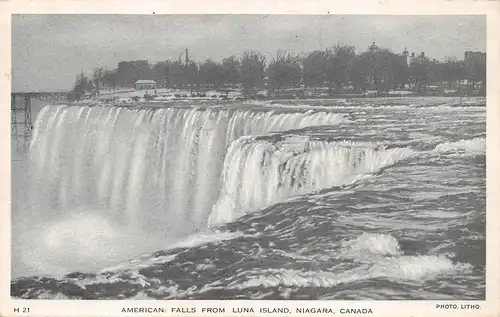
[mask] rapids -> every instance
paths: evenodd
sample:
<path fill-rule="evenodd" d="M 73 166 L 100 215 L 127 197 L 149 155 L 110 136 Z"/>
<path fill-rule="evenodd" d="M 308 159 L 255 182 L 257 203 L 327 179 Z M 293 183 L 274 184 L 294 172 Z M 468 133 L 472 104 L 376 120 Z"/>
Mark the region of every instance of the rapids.
<path fill-rule="evenodd" d="M 27 160 L 13 164 L 13 280 L 10 291 L 18 298 L 133 298 L 137 299 L 196 298 L 327 299 L 482 298 L 484 294 L 485 149 L 486 145 L 484 100 L 409 99 L 376 99 L 221 105 L 211 104 L 152 104 L 133 107 L 101 105 L 44 106 L 38 114 Z"/>

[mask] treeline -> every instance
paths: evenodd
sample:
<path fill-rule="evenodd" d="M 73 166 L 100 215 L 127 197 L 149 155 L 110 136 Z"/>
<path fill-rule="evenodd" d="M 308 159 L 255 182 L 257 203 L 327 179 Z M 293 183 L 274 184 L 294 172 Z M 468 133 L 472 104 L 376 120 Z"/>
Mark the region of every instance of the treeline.
<path fill-rule="evenodd" d="M 81 91 L 84 86 L 117 88 L 122 87 L 131 87 L 139 79 L 154 80 L 161 86 L 176 88 L 189 87 L 197 89 L 205 87 L 219 89 L 225 87 L 240 87 L 248 95 L 264 89 L 271 95 L 277 95 L 290 88 L 326 87 L 329 94 L 333 94 L 371 90 L 384 91 L 396 89 L 406 89 L 424 93 L 429 87 L 438 85 L 450 89 L 456 88 L 457 81 L 467 82 L 466 86 L 484 91 L 486 76 L 486 58 L 480 58 L 458 61 L 449 60 L 442 62 L 420 55 L 415 57 L 394 53 L 388 50 L 370 47 L 368 51 L 357 54 L 354 47 L 338 45 L 330 49 L 314 51 L 304 56 L 295 55 L 287 51 L 280 50 L 269 60 L 257 51 L 246 51 L 242 57 L 230 56 L 219 62 L 210 59 L 200 63 L 189 60 L 170 60 L 159 62 L 151 66 L 145 61 L 120 62 L 116 70 L 95 69 L 92 78 L 87 78 L 82 74 L 78 77 L 75 89 Z"/>

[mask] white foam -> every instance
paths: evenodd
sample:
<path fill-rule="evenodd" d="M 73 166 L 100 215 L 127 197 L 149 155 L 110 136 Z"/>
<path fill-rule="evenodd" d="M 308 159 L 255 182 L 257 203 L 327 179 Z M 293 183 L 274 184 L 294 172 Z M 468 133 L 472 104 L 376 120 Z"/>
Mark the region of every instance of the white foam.
<path fill-rule="evenodd" d="M 352 283 L 357 281 L 381 278 L 403 282 L 421 282 L 444 275 L 470 272 L 470 265 L 465 265 L 461 264 L 455 265 L 448 259 L 438 256 L 404 256 L 399 258 L 391 259 L 377 263 L 371 266 L 366 265 L 350 270 L 342 272 L 316 271 L 302 271 L 287 269 L 271 269 L 260 272 L 257 276 L 253 276 L 242 282 L 233 282 L 228 288 L 242 289 L 259 287 L 276 287 L 280 286 L 295 287 L 310 287 L 327 288 L 342 284 Z"/>
<path fill-rule="evenodd" d="M 349 270 L 332 268 L 332 271 L 301 271 L 289 269 L 271 269 L 241 273 L 247 276 L 246 280 L 232 283 L 229 288 L 241 289 L 257 287 L 276 287 L 280 286 L 295 287 L 333 287 L 340 284 L 372 279 L 377 278 L 382 278 L 393 281 L 418 283 L 444 275 L 455 274 L 469 274 L 472 268 L 470 264 L 454 263 L 443 255 L 428 255 L 406 256 L 401 252 L 398 242 L 393 236 L 385 234 L 363 233 L 360 237 L 342 242 L 340 254 L 331 254 L 330 262 L 347 258 L 357 260 L 358 266 Z M 329 259 L 321 259 L 326 262 Z"/>
<path fill-rule="evenodd" d="M 433 151 L 444 153 L 453 153 L 464 152 L 467 154 L 482 154 L 486 152 L 486 141 L 484 137 L 477 137 L 479 138 L 467 139 L 468 140 L 463 139 L 459 141 L 453 142 L 446 142 L 438 144 Z"/>
<path fill-rule="evenodd" d="M 396 238 L 389 234 L 369 233 L 364 233 L 355 239 L 347 240 L 342 243 L 342 250 L 339 257 L 354 259 L 362 263 L 375 263 L 370 268 L 368 272 L 370 276 L 392 278 L 407 280 L 418 280 L 422 279 L 433 278 L 438 275 L 457 271 L 470 269 L 470 265 L 466 264 L 455 264 L 443 255 L 422 255 L 410 256 L 404 255 Z"/>
<path fill-rule="evenodd" d="M 404 256 L 393 258 L 387 258 L 377 263 L 369 269 L 369 275 L 373 277 L 383 277 L 394 280 L 408 280 L 417 281 L 431 279 L 444 274 L 450 274 L 456 272 L 470 269 L 470 265 L 459 264 L 454 265 L 452 261 L 443 256 L 428 256 Z"/>
<path fill-rule="evenodd" d="M 350 240 L 343 241 L 343 251 L 342 255 L 345 257 L 365 258 L 369 255 L 384 255 L 382 256 L 390 255 L 392 256 L 401 255 L 400 247 L 397 239 L 390 235 L 384 234 L 374 234 L 364 233 L 357 238 Z"/>
<path fill-rule="evenodd" d="M 241 232 L 227 232 L 223 231 L 219 232 L 214 231 L 212 232 L 205 232 L 199 233 L 192 235 L 184 240 L 183 240 L 168 247 L 168 249 L 183 248 L 190 248 L 201 245 L 236 239 L 245 235 Z"/>
<path fill-rule="evenodd" d="M 257 140 L 251 137 L 244 137 L 233 142 L 229 149 L 225 159 L 222 181 L 222 191 L 217 202 L 213 208 L 209 220 L 209 225 L 215 225 L 233 220 L 250 211 L 256 210 L 268 205 L 283 201 L 293 196 L 314 192 L 318 190 L 351 183 L 398 161 L 405 159 L 414 154 L 413 150 L 409 148 L 398 148 L 388 149 L 372 146 L 366 148 L 361 145 L 351 142 L 332 142 L 310 141 L 303 137 L 287 139 L 283 142 L 274 143 L 266 140 Z"/>
<path fill-rule="evenodd" d="M 130 268 L 146 267 L 158 262 L 162 263 L 172 260 L 176 257 L 151 258 L 150 256 L 136 258 L 138 254 L 151 253 L 168 245 L 168 241 L 162 240 L 160 235 L 154 233 L 146 234 L 142 232 L 132 231 L 127 228 L 111 222 L 102 211 L 86 209 L 81 208 L 77 213 L 69 209 L 67 215 L 58 220 L 40 222 L 39 226 L 23 232 L 22 236 L 15 243 L 22 246 L 16 253 L 16 266 L 19 261 L 24 265 L 22 275 L 39 275 L 49 274 L 55 277 L 61 277 L 68 273 L 75 272 L 94 272 L 114 265 L 115 270 Z M 123 263 L 123 261 L 131 258 L 135 259 L 128 263 Z"/>

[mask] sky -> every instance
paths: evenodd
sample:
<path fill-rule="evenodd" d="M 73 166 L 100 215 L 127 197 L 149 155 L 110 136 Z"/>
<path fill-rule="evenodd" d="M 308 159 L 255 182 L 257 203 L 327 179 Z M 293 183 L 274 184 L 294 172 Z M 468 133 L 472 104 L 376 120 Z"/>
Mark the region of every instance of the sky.
<path fill-rule="evenodd" d="M 441 60 L 453 56 L 462 60 L 465 51 L 486 51 L 486 18 L 482 16 L 432 16 L 330 15 L 77 15 L 73 14 L 59 15 L 23 15 L 12 15 L 12 88 L 13 92 L 28 91 L 58 91 L 71 90 L 80 71 L 91 73 L 92 69 L 98 67 L 116 68 L 119 61 L 141 60 L 146 59 L 151 63 L 178 58 L 185 48 L 189 49 L 189 56 L 198 62 L 210 59 L 219 61 L 230 55 L 241 56 L 245 50 L 257 50 L 269 58 L 279 49 L 289 50 L 297 54 L 307 53 L 319 49 L 325 49 L 336 44 L 355 46 L 358 53 L 364 51 L 374 42 L 381 47 L 400 53 L 407 47 L 409 51 Z"/>

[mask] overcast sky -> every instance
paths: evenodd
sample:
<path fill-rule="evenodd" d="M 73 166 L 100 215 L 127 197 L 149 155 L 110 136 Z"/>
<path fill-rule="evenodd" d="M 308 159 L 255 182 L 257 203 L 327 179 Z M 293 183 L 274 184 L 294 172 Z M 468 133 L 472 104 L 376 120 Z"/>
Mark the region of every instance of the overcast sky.
<path fill-rule="evenodd" d="M 245 50 L 252 49 L 259 51 L 269 57 L 279 49 L 287 49 L 299 54 L 333 46 L 337 43 L 355 45 L 357 52 L 364 51 L 374 41 L 381 47 L 388 48 L 397 53 L 402 52 L 407 45 L 409 52 L 424 52 L 429 56 L 440 60 L 452 55 L 462 60 L 465 50 L 486 51 L 486 19 L 482 16 L 390 16 L 330 15 L 326 16 L 304 15 L 104 15 L 13 15 L 12 20 L 12 53 L 13 91 L 48 91 L 69 90 L 73 87 L 76 75 L 81 71 L 90 73 L 93 68 L 101 66 L 114 69 L 119 61 L 127 60 L 147 59 L 151 63 L 169 58 L 177 59 L 185 48 L 189 48 L 190 56 L 198 62 L 208 58 L 219 60 L 232 54 L 241 55 Z"/>

